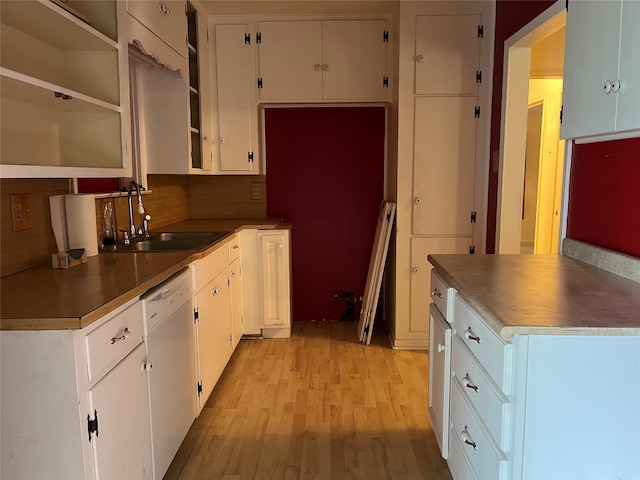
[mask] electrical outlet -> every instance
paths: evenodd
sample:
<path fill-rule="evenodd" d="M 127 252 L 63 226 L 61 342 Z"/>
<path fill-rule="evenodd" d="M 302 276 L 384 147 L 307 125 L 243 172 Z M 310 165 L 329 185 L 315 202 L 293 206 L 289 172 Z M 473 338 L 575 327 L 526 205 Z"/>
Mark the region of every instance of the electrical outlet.
<path fill-rule="evenodd" d="M 259 183 L 251 183 L 250 186 L 250 198 L 253 200 L 262 200 L 262 185 Z"/>
<path fill-rule="evenodd" d="M 33 228 L 32 221 L 32 217 L 30 204 L 31 202 L 30 195 L 26 194 L 20 195 L 11 195 L 10 197 L 12 224 L 13 231 L 21 231 Z"/>

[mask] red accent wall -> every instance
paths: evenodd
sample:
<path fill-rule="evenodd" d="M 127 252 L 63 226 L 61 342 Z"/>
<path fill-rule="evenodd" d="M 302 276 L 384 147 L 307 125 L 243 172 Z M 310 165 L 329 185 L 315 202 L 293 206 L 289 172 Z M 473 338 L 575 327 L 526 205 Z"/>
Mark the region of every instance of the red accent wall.
<path fill-rule="evenodd" d="M 293 320 L 338 320 L 346 311 L 346 303 L 333 301 L 333 297 L 351 291 L 359 298 L 363 294 L 379 209 L 383 196 L 384 165 L 385 111 L 383 107 L 323 107 L 319 108 L 267 108 L 265 125 L 266 139 L 267 215 L 292 222 L 292 274 Z M 355 319 L 359 317 L 360 303 L 355 308 Z"/>
<path fill-rule="evenodd" d="M 625 140 L 588 144 L 574 145 L 572 157 L 567 226 L 567 237 L 597 245 L 640 258 L 640 138 Z"/>

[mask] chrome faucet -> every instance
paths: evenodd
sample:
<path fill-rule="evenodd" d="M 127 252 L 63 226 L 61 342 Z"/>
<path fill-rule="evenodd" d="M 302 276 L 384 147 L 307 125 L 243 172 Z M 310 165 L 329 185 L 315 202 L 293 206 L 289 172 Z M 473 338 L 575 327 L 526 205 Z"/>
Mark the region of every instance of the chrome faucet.
<path fill-rule="evenodd" d="M 129 228 L 130 238 L 134 238 L 138 235 L 143 235 L 143 229 L 141 226 L 138 230 L 135 225 L 134 218 L 132 202 L 132 197 L 133 189 L 135 189 L 137 194 L 138 207 L 137 208 L 137 213 L 141 215 L 145 215 L 145 210 L 142 201 L 142 197 L 139 185 L 135 181 L 131 180 L 129 184 L 127 189 L 128 193 L 128 210 L 130 223 Z M 148 233 L 148 227 L 145 233 L 149 234 Z"/>

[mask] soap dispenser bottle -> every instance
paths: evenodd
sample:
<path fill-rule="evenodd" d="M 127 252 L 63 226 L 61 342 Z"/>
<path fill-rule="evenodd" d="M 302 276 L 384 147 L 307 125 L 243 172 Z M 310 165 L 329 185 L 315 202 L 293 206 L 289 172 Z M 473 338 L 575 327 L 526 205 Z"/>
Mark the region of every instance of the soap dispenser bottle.
<path fill-rule="evenodd" d="M 110 249 L 116 242 L 114 221 L 113 202 L 109 200 L 109 201 L 104 202 L 102 216 L 103 238 L 102 242 L 105 249 Z"/>

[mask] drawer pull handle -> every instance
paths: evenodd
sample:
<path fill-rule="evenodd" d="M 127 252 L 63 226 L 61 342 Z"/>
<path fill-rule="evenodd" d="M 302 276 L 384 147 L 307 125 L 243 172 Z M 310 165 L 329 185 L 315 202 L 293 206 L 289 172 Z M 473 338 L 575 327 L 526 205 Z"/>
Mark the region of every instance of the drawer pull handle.
<path fill-rule="evenodd" d="M 464 443 L 471 446 L 475 450 L 477 450 L 477 445 L 472 439 L 468 431 L 466 425 L 465 428 L 461 433 L 461 437 Z"/>
<path fill-rule="evenodd" d="M 240 247 L 236 244 L 232 246 L 232 249 L 235 250 L 239 248 Z"/>
<path fill-rule="evenodd" d="M 477 394 L 478 390 L 478 386 L 472 383 L 468 373 L 463 377 L 463 378 L 462 382 L 465 387 L 474 390 Z"/>
<path fill-rule="evenodd" d="M 442 294 L 437 287 L 435 288 L 434 288 L 431 294 L 431 295 L 435 297 L 442 298 Z"/>
<path fill-rule="evenodd" d="M 480 337 L 474 334 L 474 333 L 469 326 L 467 330 L 465 330 L 464 335 L 467 339 L 475 341 L 479 344 L 481 341 Z"/>
<path fill-rule="evenodd" d="M 111 344 L 115 344 L 117 342 L 126 340 L 129 336 L 131 332 L 130 331 L 127 327 L 125 327 L 121 335 L 112 337 L 110 342 Z"/>

